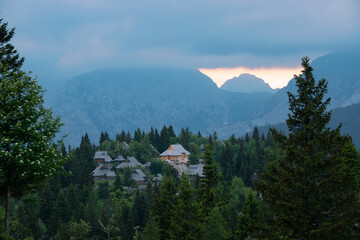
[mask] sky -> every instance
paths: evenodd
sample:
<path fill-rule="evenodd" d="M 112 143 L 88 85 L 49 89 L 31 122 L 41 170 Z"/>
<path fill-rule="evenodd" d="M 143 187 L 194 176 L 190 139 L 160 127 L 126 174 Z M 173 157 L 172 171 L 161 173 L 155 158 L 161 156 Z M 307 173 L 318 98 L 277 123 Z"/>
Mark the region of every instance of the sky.
<path fill-rule="evenodd" d="M 262 78 L 273 87 L 280 87 L 286 85 L 293 75 L 298 73 L 302 56 L 308 56 L 312 59 L 336 51 L 349 51 L 360 48 L 360 0 L 271 0 L 139 0 L 135 1 L 105 0 L 0 0 L 0 17 L 11 27 L 16 27 L 16 32 L 12 42 L 25 59 L 25 68 L 37 75 L 40 81 L 61 81 L 98 68 L 104 68 L 156 66 L 200 69 L 214 80 L 219 87 L 227 78 L 231 78 L 247 71 Z"/>

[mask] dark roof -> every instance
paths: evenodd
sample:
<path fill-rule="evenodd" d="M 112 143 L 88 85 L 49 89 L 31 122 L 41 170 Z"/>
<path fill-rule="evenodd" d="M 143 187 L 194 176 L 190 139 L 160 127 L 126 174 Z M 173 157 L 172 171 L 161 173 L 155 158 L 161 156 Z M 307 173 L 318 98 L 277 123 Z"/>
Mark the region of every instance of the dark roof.
<path fill-rule="evenodd" d="M 108 156 L 107 151 L 96 151 L 94 157 L 94 159 L 103 159 L 105 163 L 109 163 L 113 162 L 113 161 L 109 155 Z"/>
<path fill-rule="evenodd" d="M 132 173 L 132 179 L 135 181 L 143 181 L 146 177 L 146 175 L 140 170 L 142 169 L 134 169 L 134 171 Z"/>
<path fill-rule="evenodd" d="M 114 172 L 108 169 L 106 165 L 102 164 L 100 164 L 92 173 L 93 177 L 105 176 L 108 177 L 114 177 L 116 176 Z"/>
<path fill-rule="evenodd" d="M 158 173 L 160 174 L 158 174 L 151 180 L 154 181 L 161 181 L 162 179 L 162 174 Z"/>
<path fill-rule="evenodd" d="M 113 160 L 119 162 L 125 161 L 125 158 L 122 156 L 120 155 L 118 156 Z"/>
<path fill-rule="evenodd" d="M 117 166 L 116 165 L 116 169 L 127 167 L 130 167 L 143 166 L 140 162 L 139 163 L 135 157 L 127 157 L 124 161 Z"/>
<path fill-rule="evenodd" d="M 197 164 L 195 165 L 189 165 L 189 168 L 187 172 L 187 175 L 195 176 L 197 174 L 201 177 L 205 177 L 205 175 L 203 175 L 203 170 L 204 164 Z"/>

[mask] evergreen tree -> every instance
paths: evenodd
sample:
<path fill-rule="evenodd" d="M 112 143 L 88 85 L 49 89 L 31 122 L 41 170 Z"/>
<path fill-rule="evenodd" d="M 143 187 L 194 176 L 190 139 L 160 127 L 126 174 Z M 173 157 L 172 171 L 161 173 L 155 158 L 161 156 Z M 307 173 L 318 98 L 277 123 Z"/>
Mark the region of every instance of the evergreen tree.
<path fill-rule="evenodd" d="M 213 140 L 214 142 L 218 140 L 218 136 L 216 131 L 214 131 L 213 136 Z"/>
<path fill-rule="evenodd" d="M 98 192 L 97 192 L 99 200 L 100 199 L 106 199 L 108 198 L 110 193 L 109 192 L 109 184 L 106 180 L 105 182 L 102 182 L 98 183 Z"/>
<path fill-rule="evenodd" d="M 259 141 L 260 139 L 259 130 L 257 126 L 254 126 L 252 138 L 256 141 Z"/>
<path fill-rule="evenodd" d="M 172 177 L 164 176 L 162 181 L 159 187 L 159 191 L 158 195 L 155 191 L 154 198 L 154 204 L 152 214 L 156 221 L 158 222 L 160 231 L 160 239 L 169 239 L 169 232 L 171 223 L 171 219 L 175 211 L 175 200 L 176 188 Z"/>
<path fill-rule="evenodd" d="M 54 210 L 52 218 L 52 230 L 56 230 L 56 228 L 60 226 L 61 223 L 67 223 L 70 219 L 70 214 L 71 216 L 69 204 L 68 200 L 63 191 L 64 190 L 60 190 L 59 194 L 56 201 Z"/>
<path fill-rule="evenodd" d="M 185 149 L 189 149 L 189 145 L 191 136 L 191 132 L 190 132 L 188 127 L 184 128 L 186 129 L 182 128 L 181 132 L 179 136 L 179 142 Z"/>
<path fill-rule="evenodd" d="M 154 141 L 155 135 L 154 130 L 152 126 L 151 127 L 149 134 L 148 133 L 150 143 L 154 146 L 155 146 L 154 143 Z"/>
<path fill-rule="evenodd" d="M 130 132 L 128 131 L 126 135 L 125 143 L 126 142 L 128 145 L 132 140 L 132 138 Z"/>
<path fill-rule="evenodd" d="M 147 221 L 147 222 L 140 237 L 141 240 L 159 240 L 160 238 L 160 231 L 158 223 L 153 219 L 155 218 L 150 217 Z"/>
<path fill-rule="evenodd" d="M 122 191 L 123 189 L 123 182 L 121 178 L 121 175 L 118 173 L 116 173 L 116 176 L 114 181 L 112 185 L 112 191 L 115 192 L 118 190 Z"/>
<path fill-rule="evenodd" d="M 176 134 L 175 133 L 172 125 L 170 125 L 167 130 L 168 130 L 168 131 L 170 138 L 173 137 L 171 138 L 176 138 Z"/>
<path fill-rule="evenodd" d="M 228 234 L 225 227 L 225 222 L 223 216 L 222 216 L 219 208 L 215 206 L 215 208 L 211 210 L 210 214 L 206 217 L 205 222 L 203 226 L 202 233 L 202 239 L 205 240 L 224 240 L 228 239 Z"/>
<path fill-rule="evenodd" d="M 100 146 L 105 140 L 104 139 L 104 132 L 101 132 L 99 142 Z"/>
<path fill-rule="evenodd" d="M 3 19 L 0 19 L 0 64 L 3 66 L 8 66 L 8 70 L 12 72 L 15 71 L 19 71 L 23 64 L 24 60 L 24 58 L 20 57 L 15 48 L 10 42 L 15 32 L 15 28 L 13 28 L 9 30 L 7 28 L 8 23 L 3 23 Z"/>
<path fill-rule="evenodd" d="M 348 154 L 347 146 L 351 145 L 347 137 L 340 136 L 340 127 L 332 130 L 327 127 L 331 114 L 325 110 L 331 99 L 322 100 L 327 90 L 327 83 L 325 79 L 316 82 L 313 76 L 313 70 L 309 63 L 309 58 L 305 57 L 302 61 L 303 70 L 301 76 L 295 76 L 296 84 L 298 90 L 296 95 L 289 93 L 290 113 L 286 122 L 290 133 L 286 136 L 274 130 L 273 135 L 285 151 L 285 156 L 277 161 L 270 163 L 262 175 L 257 187 L 264 201 L 268 203 L 273 215 L 267 219 L 269 230 L 266 234 L 277 234 L 272 238 L 307 239 L 351 239 L 358 238 L 358 229 L 354 230 L 360 221 L 359 214 L 359 185 L 358 178 L 359 160 L 356 155 Z"/>
<path fill-rule="evenodd" d="M 116 141 L 121 142 L 125 142 L 126 140 L 126 135 L 125 131 L 121 131 L 121 133 L 116 135 Z"/>
<path fill-rule="evenodd" d="M 147 217 L 149 214 L 149 212 L 152 207 L 153 201 L 153 192 L 152 185 L 151 181 L 149 181 L 147 182 L 146 195 L 146 201 Z"/>
<path fill-rule="evenodd" d="M 250 142 L 250 138 L 248 133 L 246 133 L 245 136 L 245 142 L 248 143 Z"/>
<path fill-rule="evenodd" d="M 171 220 L 170 235 L 171 239 L 178 240 L 188 239 L 188 240 L 192 239 L 196 240 L 199 239 L 200 221 L 200 214 L 199 207 L 195 198 L 194 190 L 190 183 L 188 176 L 183 174 L 179 187 L 177 201 L 176 210 Z"/>
<path fill-rule="evenodd" d="M 134 226 L 138 226 L 141 228 L 143 228 L 145 224 L 146 208 L 146 202 L 144 194 L 138 190 L 135 193 L 133 204 L 133 210 Z"/>
<path fill-rule="evenodd" d="M 217 196 L 220 191 L 219 184 L 220 174 L 217 169 L 217 165 L 214 162 L 213 154 L 209 143 L 206 147 L 206 151 L 204 154 L 205 165 L 203 169 L 203 174 L 206 176 L 201 180 L 200 191 L 200 206 L 202 213 L 203 217 L 208 216 L 212 209 L 216 206 L 217 200 Z"/>
<path fill-rule="evenodd" d="M 69 208 L 71 212 L 71 216 L 72 220 L 77 221 L 79 221 L 82 216 L 81 216 L 79 211 L 80 203 L 78 196 L 74 187 L 71 183 L 70 186 L 68 188 L 68 198 Z"/>
<path fill-rule="evenodd" d="M 259 222 L 260 217 L 258 204 L 256 202 L 256 197 L 255 193 L 251 190 L 249 190 L 243 207 L 241 215 L 239 217 L 238 224 L 238 228 L 236 236 L 236 239 L 240 240 L 244 240 L 253 235 L 257 229 L 257 226 Z"/>
<path fill-rule="evenodd" d="M 160 153 L 160 136 L 158 132 L 157 128 L 155 128 L 154 139 L 153 145 Z"/>
<path fill-rule="evenodd" d="M 229 143 L 227 141 L 224 148 L 221 152 L 219 162 L 222 168 L 222 172 L 223 180 L 225 184 L 225 186 L 229 186 L 231 184 L 233 167 L 232 160 L 233 157 L 231 148 Z"/>
<path fill-rule="evenodd" d="M 214 144 L 213 139 L 211 134 L 208 139 L 208 143 L 211 147 L 212 150 L 214 148 Z"/>
<path fill-rule="evenodd" d="M 50 188 L 50 186 L 48 182 L 45 182 L 41 191 L 39 195 L 40 199 L 40 210 L 39 215 L 42 221 L 46 226 L 48 229 L 50 225 L 54 207 L 55 205 L 55 197 L 53 193 Z"/>
<path fill-rule="evenodd" d="M 90 186 L 93 184 L 93 179 L 91 173 L 95 168 L 96 166 L 94 161 L 93 158 L 95 152 L 92 146 L 89 138 L 87 133 L 85 133 L 85 137 L 84 135 L 81 140 L 80 147 L 76 149 L 75 153 L 77 160 L 76 160 L 78 164 L 77 165 L 79 173 L 78 180 L 79 186 L 81 190 L 85 187 Z"/>
<path fill-rule="evenodd" d="M 102 230 L 99 229 L 99 216 L 98 205 L 94 189 L 91 189 L 88 193 L 88 198 L 85 207 L 84 218 L 85 222 L 89 223 L 89 224 L 91 228 L 91 235 L 95 235 Z"/>
<path fill-rule="evenodd" d="M 163 152 L 164 151 L 169 147 L 170 143 L 170 137 L 167 129 L 165 125 L 164 125 L 160 133 L 160 141 L 159 152 Z"/>
<path fill-rule="evenodd" d="M 199 147 L 196 143 L 192 142 L 189 145 L 189 150 L 191 154 L 190 154 L 189 158 L 190 164 L 198 164 L 199 162 L 200 155 L 200 151 Z"/>
<path fill-rule="evenodd" d="M 141 132 L 139 128 L 138 127 L 136 131 L 135 129 L 134 136 L 134 143 L 135 141 L 140 143 L 142 138 Z"/>
<path fill-rule="evenodd" d="M 128 204 L 124 204 L 122 207 L 122 221 L 120 225 L 120 227 L 121 239 L 128 240 L 133 240 L 134 232 L 134 228 L 133 217 L 130 210 L 130 206 Z"/>

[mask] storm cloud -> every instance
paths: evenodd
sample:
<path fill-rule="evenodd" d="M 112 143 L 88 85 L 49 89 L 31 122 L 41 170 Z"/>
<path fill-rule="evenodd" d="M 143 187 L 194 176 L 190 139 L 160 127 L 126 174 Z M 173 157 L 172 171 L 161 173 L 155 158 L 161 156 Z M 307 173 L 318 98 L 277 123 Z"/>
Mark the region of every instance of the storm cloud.
<path fill-rule="evenodd" d="M 63 77 L 81 73 L 96 68 L 124 66 L 143 66 L 156 65 L 203 68 L 245 66 L 250 67 L 297 66 L 302 56 L 316 57 L 329 52 L 359 49 L 360 35 L 360 2 L 356 0 L 306 0 L 302 1 L 262 0 L 255 1 L 229 0 L 183 1 L 167 0 L 155 1 L 141 0 L 136 1 L 100 0 L 17 0 L 3 0 L 0 4 L 0 17 L 12 27 L 16 27 L 16 35 L 13 42 L 22 55 L 26 57 L 27 67 L 40 75 L 49 75 L 53 73 Z"/>

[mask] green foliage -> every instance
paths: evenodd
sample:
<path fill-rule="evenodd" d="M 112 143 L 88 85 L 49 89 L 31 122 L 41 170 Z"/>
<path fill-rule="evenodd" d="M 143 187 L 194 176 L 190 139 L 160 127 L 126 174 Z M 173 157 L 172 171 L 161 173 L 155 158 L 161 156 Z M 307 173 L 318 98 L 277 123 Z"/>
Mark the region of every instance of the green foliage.
<path fill-rule="evenodd" d="M 179 136 L 179 142 L 185 149 L 189 149 L 190 145 L 189 147 L 190 140 L 192 133 L 190 132 L 188 127 L 187 127 L 184 129 L 183 127 Z"/>
<path fill-rule="evenodd" d="M 211 211 L 217 203 L 217 198 L 221 190 L 219 183 L 219 181 L 221 174 L 217 171 L 217 166 L 214 162 L 213 154 L 211 150 L 211 146 L 208 144 L 206 147 L 206 151 L 204 154 L 204 159 L 206 164 L 203 169 L 203 174 L 206 176 L 201 180 L 200 191 L 200 199 L 201 209 L 203 217 L 208 216 Z"/>
<path fill-rule="evenodd" d="M 24 60 L 24 58 L 20 58 L 20 57 L 13 45 L 10 42 L 15 32 L 15 28 L 8 30 L 8 23 L 3 23 L 3 19 L 0 19 L 0 65 L 7 66 L 9 71 L 13 72 L 15 71 L 19 71 L 23 64 Z"/>
<path fill-rule="evenodd" d="M 99 142 L 100 146 L 103 142 L 107 141 L 110 141 L 109 134 L 105 131 L 106 132 L 101 132 L 100 139 L 99 138 Z"/>
<path fill-rule="evenodd" d="M 171 219 L 170 235 L 171 239 L 176 239 L 181 240 L 186 239 L 190 240 L 191 239 L 195 240 L 199 238 L 200 222 L 201 224 L 200 211 L 199 206 L 196 200 L 193 187 L 190 183 L 189 178 L 185 175 L 183 175 L 180 182 L 178 190 L 177 203 L 175 209 L 174 214 Z"/>
<path fill-rule="evenodd" d="M 257 187 L 262 197 L 268 204 L 273 213 L 266 220 L 268 232 L 264 232 L 267 235 L 276 233 L 274 238 L 309 239 L 349 239 L 358 237 L 358 232 L 354 226 L 360 222 L 359 209 L 360 201 L 358 175 L 359 159 L 347 137 L 340 136 L 340 127 L 332 130 L 326 127 L 330 119 L 330 113 L 325 110 L 331 99 L 322 100 L 327 90 L 327 83 L 324 78 L 316 83 L 312 73 L 313 69 L 309 64 L 309 58 L 303 58 L 302 62 L 303 68 L 302 75 L 295 77 L 298 90 L 296 95 L 289 93 L 290 114 L 286 124 L 290 132 L 288 137 L 274 130 L 272 134 L 285 152 L 285 156 L 277 161 L 269 163 L 262 175 Z"/>
<path fill-rule="evenodd" d="M 199 162 L 200 155 L 201 153 L 200 154 L 200 149 L 198 145 L 196 143 L 192 142 L 189 145 L 189 152 L 191 153 L 189 157 L 190 164 L 198 164 Z"/>
<path fill-rule="evenodd" d="M 61 240 L 68 239 L 81 240 L 86 239 L 89 234 L 91 230 L 91 229 L 90 225 L 82 220 L 78 221 L 80 222 L 69 222 L 66 224 L 61 224 L 59 228 L 55 237 L 55 240 Z"/>
<path fill-rule="evenodd" d="M 256 195 L 251 189 L 246 196 L 245 204 L 244 205 L 241 213 L 239 216 L 237 233 L 236 234 L 236 239 L 242 240 L 246 239 L 257 231 L 258 231 L 258 227 L 260 218 L 260 212 L 258 204 L 256 200 Z"/>
<path fill-rule="evenodd" d="M 155 218 L 150 217 L 147 222 L 145 227 L 142 232 L 140 238 L 142 240 L 159 240 L 160 238 L 160 229 L 158 223 L 153 219 Z"/>
<path fill-rule="evenodd" d="M 219 208 L 215 206 L 215 208 L 211 210 L 210 214 L 206 217 L 205 222 L 203 225 L 202 232 L 202 239 L 205 240 L 223 240 L 228 239 L 228 234 L 225 227 L 225 222 L 223 216 L 222 216 Z"/>
<path fill-rule="evenodd" d="M 160 173 L 163 174 L 165 166 L 168 164 L 162 160 L 158 159 L 159 160 L 154 160 L 151 162 L 150 169 L 152 173 L 156 175 L 156 174 Z"/>
<path fill-rule="evenodd" d="M 160 239 L 169 239 L 169 234 L 171 222 L 171 219 L 175 211 L 175 200 L 176 188 L 172 177 L 164 176 L 162 181 L 159 187 L 159 193 L 154 195 L 154 203 L 152 211 L 152 214 L 159 225 L 160 235 Z"/>
<path fill-rule="evenodd" d="M 166 126 L 165 124 L 161 130 L 160 135 L 159 149 L 158 147 L 159 152 L 163 152 L 164 151 L 169 147 L 170 143 L 170 136 Z"/>
<path fill-rule="evenodd" d="M 97 190 L 98 198 L 101 199 L 107 199 L 109 196 L 109 182 L 107 181 L 103 182 L 99 182 L 98 185 L 98 192 Z"/>
<path fill-rule="evenodd" d="M 1 131 L 0 136 L 0 180 L 1 188 L 5 189 L 10 185 L 12 189 L 11 192 L 15 194 L 19 194 L 52 175 L 61 168 L 63 162 L 57 149 L 57 145 L 52 142 L 61 125 L 59 118 L 54 118 L 51 111 L 44 108 L 43 91 L 34 79 L 22 72 L 9 72 L 6 67 L 0 65 L 0 126 Z"/>
<path fill-rule="evenodd" d="M 145 192 L 136 191 L 135 194 L 133 202 L 133 207 L 132 212 L 133 210 L 134 225 L 143 228 L 145 224 L 145 218 L 147 211 L 147 206 L 146 199 L 144 193 Z"/>

